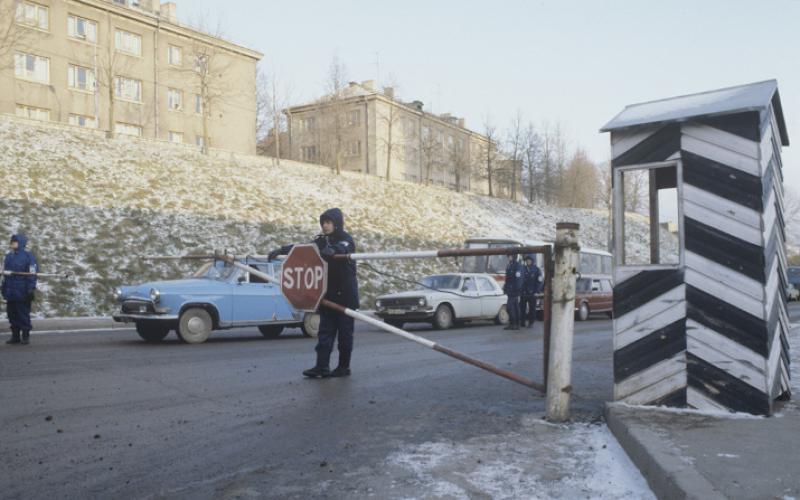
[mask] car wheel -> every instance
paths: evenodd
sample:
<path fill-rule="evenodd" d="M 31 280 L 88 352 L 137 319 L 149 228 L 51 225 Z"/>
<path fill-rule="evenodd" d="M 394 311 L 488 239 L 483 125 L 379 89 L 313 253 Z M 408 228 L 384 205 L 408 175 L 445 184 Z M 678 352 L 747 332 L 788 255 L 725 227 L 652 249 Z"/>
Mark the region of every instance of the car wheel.
<path fill-rule="evenodd" d="M 301 325 L 301 329 L 303 333 L 306 337 L 314 338 L 318 337 L 320 322 L 320 315 L 317 313 L 307 313 L 304 317 Z"/>
<path fill-rule="evenodd" d="M 445 304 L 440 304 L 437 308 L 434 315 L 433 326 L 437 329 L 442 330 L 450 328 L 452 326 L 454 318 L 453 312 L 449 306 Z"/>
<path fill-rule="evenodd" d="M 390 320 L 384 320 L 386 324 L 387 324 L 396 328 L 402 329 L 404 325 L 404 321 Z"/>
<path fill-rule="evenodd" d="M 281 325 L 260 325 L 258 328 L 262 335 L 267 338 L 277 338 L 282 332 L 285 326 Z"/>
<path fill-rule="evenodd" d="M 584 302 L 580 306 L 578 311 L 576 314 L 576 318 L 580 321 L 585 321 L 588 319 L 590 311 L 588 304 Z"/>
<path fill-rule="evenodd" d="M 136 322 L 136 328 L 137 334 L 144 340 L 148 342 L 160 342 L 167 336 L 170 330 L 168 326 L 157 324 L 150 324 L 143 322 Z"/>
<path fill-rule="evenodd" d="M 506 304 L 501 306 L 500 310 L 494 319 L 494 323 L 497 325 L 507 325 L 509 322 L 509 317 Z"/>
<path fill-rule="evenodd" d="M 212 330 L 213 324 L 211 316 L 205 309 L 199 308 L 190 308 L 183 312 L 180 317 L 179 324 L 177 332 L 180 339 L 187 344 L 199 344 L 205 342 L 208 338 Z"/>

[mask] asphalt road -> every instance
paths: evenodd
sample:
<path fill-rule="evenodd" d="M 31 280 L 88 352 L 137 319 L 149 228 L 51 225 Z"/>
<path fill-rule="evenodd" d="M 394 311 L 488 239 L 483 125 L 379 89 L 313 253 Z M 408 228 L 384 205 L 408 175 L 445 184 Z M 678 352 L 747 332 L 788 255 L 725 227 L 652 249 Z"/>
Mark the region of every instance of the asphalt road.
<path fill-rule="evenodd" d="M 362 327 L 357 328 L 352 377 L 344 379 L 306 380 L 299 373 L 314 363 L 314 341 L 291 329 L 279 339 L 266 340 L 254 329 L 216 333 L 208 343 L 196 346 L 181 345 L 172 334 L 162 345 L 142 343 L 133 331 L 33 335 L 31 346 L 0 346 L 0 450 L 0 498 L 343 498 L 420 496 L 413 490 L 412 479 L 386 465 L 386 457 L 401 447 L 432 441 L 461 441 L 518 429 L 523 418 L 544 415 L 544 399 L 529 389 L 386 333 Z M 413 326 L 409 328 L 447 346 L 540 381 L 542 350 L 541 322 L 531 331 L 508 332 L 487 323 L 441 332 Z M 603 402 L 612 398 L 611 321 L 599 319 L 577 324 L 575 336 L 573 420 L 592 421 L 600 418 Z M 800 320 L 800 308 L 792 307 L 793 322 Z"/>

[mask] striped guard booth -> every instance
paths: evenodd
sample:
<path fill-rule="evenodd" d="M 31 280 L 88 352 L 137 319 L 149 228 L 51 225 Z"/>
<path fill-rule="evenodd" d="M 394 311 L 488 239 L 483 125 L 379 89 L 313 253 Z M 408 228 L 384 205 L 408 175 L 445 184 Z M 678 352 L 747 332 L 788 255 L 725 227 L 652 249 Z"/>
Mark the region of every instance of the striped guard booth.
<path fill-rule="evenodd" d="M 632 404 L 659 405 L 770 415 L 775 409 L 775 401 L 790 397 L 786 262 L 781 148 L 789 144 L 776 80 L 740 86 L 628 106 L 600 130 L 611 134 L 614 181 L 615 288 L 614 293 L 614 357 L 615 399 Z M 677 203 L 677 225 L 672 232 L 677 242 L 673 261 L 663 257 L 663 243 L 654 244 L 644 262 L 625 255 L 626 197 L 632 188 L 624 184 L 637 169 L 649 180 L 651 241 L 661 242 L 656 193 L 671 187 Z"/>

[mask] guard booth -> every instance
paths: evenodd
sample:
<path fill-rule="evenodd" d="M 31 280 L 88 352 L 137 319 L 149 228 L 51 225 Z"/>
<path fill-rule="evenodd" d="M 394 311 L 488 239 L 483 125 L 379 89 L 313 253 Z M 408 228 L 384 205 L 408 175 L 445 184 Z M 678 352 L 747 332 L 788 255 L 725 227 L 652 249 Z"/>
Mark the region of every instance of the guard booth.
<path fill-rule="evenodd" d="M 661 405 L 768 415 L 774 412 L 776 400 L 790 397 L 788 326 L 785 292 L 786 267 L 781 148 L 789 143 L 776 81 L 772 80 L 628 106 L 600 130 L 611 133 L 613 183 L 614 277 L 614 399 L 631 404 Z"/>

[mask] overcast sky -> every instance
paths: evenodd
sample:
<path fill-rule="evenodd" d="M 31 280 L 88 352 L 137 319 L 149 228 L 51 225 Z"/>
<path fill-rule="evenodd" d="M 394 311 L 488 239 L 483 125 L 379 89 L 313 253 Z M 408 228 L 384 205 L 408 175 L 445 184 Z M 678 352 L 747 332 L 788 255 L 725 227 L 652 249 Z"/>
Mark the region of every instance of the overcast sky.
<path fill-rule="evenodd" d="M 769 79 L 778 80 L 792 146 L 784 150 L 786 184 L 800 189 L 800 184 L 800 105 L 800 0 L 538 1 L 408 0 L 404 1 L 306 0 L 279 1 L 251 0 L 177 0 L 180 20 L 194 23 L 203 18 L 207 25 L 219 25 L 228 38 L 265 53 L 264 62 L 292 84 L 294 102 L 303 102 L 322 93 L 325 71 L 335 53 L 347 64 L 350 80 L 393 79 L 399 83 L 399 96 L 405 100 L 422 100 L 427 110 L 466 117 L 468 127 L 480 131 L 486 117 L 504 129 L 518 110 L 535 123 L 560 121 L 573 145 L 583 146 L 595 161 L 608 159 L 608 136 L 597 130 L 627 104 Z"/>

